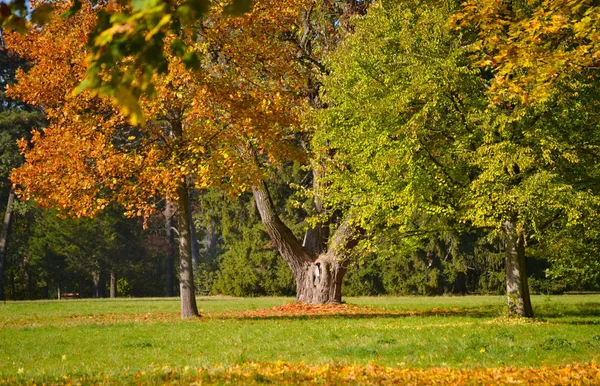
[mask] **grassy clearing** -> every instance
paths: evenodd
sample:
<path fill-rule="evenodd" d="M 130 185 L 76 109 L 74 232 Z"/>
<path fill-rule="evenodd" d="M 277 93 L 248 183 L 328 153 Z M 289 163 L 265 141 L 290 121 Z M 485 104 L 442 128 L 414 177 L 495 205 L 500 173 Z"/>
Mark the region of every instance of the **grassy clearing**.
<path fill-rule="evenodd" d="M 154 381 L 203 379 L 209 382 L 231 379 L 231 374 L 213 379 L 205 373 L 224 368 L 233 369 L 248 363 L 275 363 L 298 364 L 302 362 L 312 366 L 365 366 L 371 364 L 395 368 L 428 369 L 458 369 L 559 366 L 600 361 L 600 295 L 566 295 L 562 296 L 534 296 L 533 301 L 537 318 L 533 320 L 510 320 L 503 317 L 504 297 L 411 297 L 347 298 L 347 303 L 361 307 L 345 315 L 264 312 L 263 310 L 293 302 L 291 298 L 255 298 L 245 299 L 218 297 L 199 298 L 199 306 L 205 316 L 199 320 L 183 321 L 178 318 L 179 299 L 139 299 L 8 302 L 0 305 L 0 379 L 11 383 L 48 381 L 52 383 L 77 379 L 85 381 Z M 260 381 L 266 374 L 252 373 L 251 379 Z"/>

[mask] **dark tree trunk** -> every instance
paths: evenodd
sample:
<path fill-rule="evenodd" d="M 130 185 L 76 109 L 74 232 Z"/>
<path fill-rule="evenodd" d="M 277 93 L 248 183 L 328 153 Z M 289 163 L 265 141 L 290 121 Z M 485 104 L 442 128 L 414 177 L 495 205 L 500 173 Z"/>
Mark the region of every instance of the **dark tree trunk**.
<path fill-rule="evenodd" d="M 506 276 L 508 306 L 509 314 L 527 317 L 533 317 L 533 312 L 531 303 L 527 276 L 526 265 L 524 235 L 516 229 L 513 221 L 508 220 L 504 222 L 505 244 Z"/>
<path fill-rule="evenodd" d="M 165 262 L 165 279 L 166 297 L 174 297 L 174 268 L 175 246 L 174 231 L 173 233 L 174 225 L 174 208 L 172 203 L 167 199 L 165 211 L 163 213 L 165 220 L 165 227 L 167 243 L 167 252 Z"/>
<path fill-rule="evenodd" d="M 105 298 L 106 296 L 106 277 L 104 273 L 104 272 L 101 271 L 99 276 L 98 289 L 98 298 Z"/>
<path fill-rule="evenodd" d="M 0 235 L 0 300 L 5 300 L 4 289 L 5 268 L 7 245 L 10 224 L 12 217 L 13 209 L 13 205 L 15 197 L 14 191 L 12 189 L 10 190 L 6 209 L 2 225 L 2 229 Z"/>
<path fill-rule="evenodd" d="M 117 274 L 115 270 L 114 269 L 110 271 L 110 298 L 116 298 L 117 296 Z"/>
<path fill-rule="evenodd" d="M 189 205 L 189 191 L 186 183 L 181 183 L 177 190 L 178 199 L 177 220 L 178 224 L 179 240 L 180 269 L 179 273 L 180 277 L 181 319 L 199 316 L 196 301 L 193 273 L 192 250 L 191 241 Z"/>
<path fill-rule="evenodd" d="M 283 223 L 277 214 L 271 200 L 265 183 L 262 182 L 253 188 L 254 198 L 263 223 L 274 244 L 292 271 L 297 285 L 297 293 L 296 297 L 299 302 L 314 304 L 339 303 L 342 299 L 341 287 L 346 268 L 348 253 L 355 243 L 353 228 L 348 221 L 343 222 L 335 232 L 326 253 L 312 254 L 304 247 L 300 243 L 289 228 Z M 318 250 L 319 243 L 310 240 L 311 249 Z M 305 239 L 316 236 L 321 237 L 318 231 L 312 231 L 313 236 L 308 235 Z"/>

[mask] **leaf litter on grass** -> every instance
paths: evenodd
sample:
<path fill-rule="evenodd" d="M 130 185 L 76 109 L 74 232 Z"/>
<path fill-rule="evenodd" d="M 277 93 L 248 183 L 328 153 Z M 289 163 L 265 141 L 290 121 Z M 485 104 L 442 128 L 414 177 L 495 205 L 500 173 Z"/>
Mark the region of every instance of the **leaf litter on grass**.
<path fill-rule="evenodd" d="M 374 365 L 308 365 L 304 363 L 289 363 L 278 361 L 269 363 L 242 363 L 227 367 L 219 366 L 191 369 L 187 367 L 180 369 L 156 366 L 149 371 L 140 371 L 136 373 L 111 376 L 107 374 L 101 374 L 96 377 L 77 377 L 65 376 L 45 379 L 35 379 L 21 374 L 0 380 L 0 385 L 22 384 L 29 385 L 37 384 L 56 385 L 119 384 L 125 383 L 143 385 L 147 384 L 162 385 L 184 384 L 197 385 L 229 384 L 233 385 L 288 384 L 360 385 L 367 384 L 396 385 L 495 385 L 499 384 L 514 385 L 600 385 L 600 366 L 594 362 L 586 363 L 574 363 L 570 365 L 555 367 L 519 368 L 510 367 L 462 369 L 440 368 L 430 369 L 396 368 Z"/>
<path fill-rule="evenodd" d="M 383 308 L 348 304 L 320 304 L 316 305 L 295 302 L 264 309 L 248 310 L 236 310 L 212 312 L 202 312 L 202 317 L 198 319 L 246 320 L 251 319 L 320 318 L 340 316 L 351 318 L 421 316 L 482 316 L 479 311 L 454 307 L 444 308 L 435 308 L 424 310 L 391 311 Z M 63 317 L 40 320 L 36 318 L 5 322 L 0 322 L 0 327 L 32 327 L 52 325 L 57 326 L 102 325 L 125 323 L 160 323 L 180 320 L 179 313 L 152 312 L 137 314 L 122 314 L 113 312 L 100 314 L 76 314 Z M 486 321 L 490 324 L 516 324 L 547 323 L 537 319 L 499 317 Z"/>

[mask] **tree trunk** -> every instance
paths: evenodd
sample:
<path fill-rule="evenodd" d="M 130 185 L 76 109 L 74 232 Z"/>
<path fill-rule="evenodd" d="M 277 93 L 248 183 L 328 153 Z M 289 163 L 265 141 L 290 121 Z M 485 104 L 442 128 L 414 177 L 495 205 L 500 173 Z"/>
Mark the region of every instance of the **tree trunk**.
<path fill-rule="evenodd" d="M 174 297 L 174 272 L 173 268 L 174 264 L 175 249 L 174 232 L 173 233 L 174 225 L 174 210 L 172 202 L 167 199 L 165 211 L 163 213 L 165 220 L 165 227 L 167 243 L 168 243 L 167 252 L 165 262 L 165 285 L 166 291 L 165 293 L 167 297 Z"/>
<path fill-rule="evenodd" d="M 311 253 L 301 245 L 290 229 L 281 221 L 274 208 L 266 184 L 263 182 L 253 187 L 254 198 L 263 223 L 274 244 L 292 271 L 297 285 L 297 301 L 310 304 L 338 303 L 342 301 L 342 294 L 341 289 L 349 252 L 354 246 L 356 241 L 354 235 L 353 228 L 347 220 L 339 226 L 332 239 L 328 251 L 317 256 Z M 313 249 L 318 249 L 319 243 L 309 242 Z M 312 234 L 319 236 L 319 231 Z"/>
<path fill-rule="evenodd" d="M 196 302 L 194 281 L 193 274 L 192 249 L 191 241 L 189 203 L 189 191 L 186 183 L 181 183 L 177 189 L 178 201 L 177 217 L 179 237 L 180 277 L 181 319 L 199 316 Z"/>
<path fill-rule="evenodd" d="M 506 278 L 507 290 L 508 310 L 510 315 L 518 315 L 526 317 L 533 317 L 533 312 L 531 303 L 528 283 L 527 278 L 524 237 L 522 233 L 517 231 L 514 222 L 508 220 L 504 222 L 505 242 Z"/>
<path fill-rule="evenodd" d="M 5 300 L 4 289 L 5 268 L 7 245 L 10 224 L 12 217 L 13 209 L 13 205 L 15 197 L 15 192 L 11 188 L 9 195 L 6 209 L 2 225 L 2 229 L 0 235 L 0 300 Z"/>
<path fill-rule="evenodd" d="M 110 298 L 116 298 L 117 296 L 117 274 L 115 270 L 114 269 L 110 271 Z"/>
<path fill-rule="evenodd" d="M 92 273 L 93 292 L 92 297 L 95 298 L 99 298 L 100 296 L 100 273 L 97 271 Z"/>
<path fill-rule="evenodd" d="M 191 202 L 191 198 L 190 200 L 188 196 L 188 212 L 190 228 L 190 234 L 191 250 L 193 266 L 197 267 L 200 262 L 200 252 L 197 239 L 196 232 L 196 228 L 193 219 L 193 214 Z"/>

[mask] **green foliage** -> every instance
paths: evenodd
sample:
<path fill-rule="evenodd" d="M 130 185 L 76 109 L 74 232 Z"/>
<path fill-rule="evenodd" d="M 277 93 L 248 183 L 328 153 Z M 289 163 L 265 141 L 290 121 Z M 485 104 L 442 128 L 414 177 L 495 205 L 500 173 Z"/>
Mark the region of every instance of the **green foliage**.
<path fill-rule="evenodd" d="M 0 184 L 5 186 L 8 185 L 8 177 L 13 168 L 20 166 L 24 160 L 19 152 L 16 141 L 29 135 L 30 131 L 40 127 L 44 125 L 44 116 L 41 112 L 35 111 L 31 112 L 19 109 L 12 109 L 5 111 L 0 110 Z"/>
<path fill-rule="evenodd" d="M 245 194 L 233 202 L 224 202 L 222 222 L 224 253 L 218 257 L 218 269 L 212 291 L 214 293 L 237 296 L 284 295 L 291 295 L 294 290 L 293 278 L 289 269 L 278 253 L 270 244 L 270 239 L 263 226 L 251 195 Z"/>
<path fill-rule="evenodd" d="M 140 266 L 153 264 L 143 255 L 141 227 L 135 220 L 123 218 L 118 209 L 110 208 L 96 218 L 79 218 L 74 219 L 58 218 L 56 211 L 36 209 L 29 211 L 26 216 L 20 215 L 15 224 L 9 246 L 9 276 L 13 277 L 15 281 L 6 284 L 11 298 L 45 298 L 56 293 L 58 286 L 65 292 L 78 292 L 85 297 L 98 296 L 93 291 L 89 283 L 93 275 L 98 275 L 105 288 L 109 270 L 115 270 L 122 279 L 122 289 L 127 289 L 129 295 L 153 294 L 153 292 L 136 287 L 136 283 L 143 281 L 143 286 L 153 286 L 150 274 L 144 275 Z M 99 295 L 105 294 L 105 289 L 101 287 Z"/>
<path fill-rule="evenodd" d="M 354 28 L 330 59 L 331 74 L 324 79 L 325 99 L 331 106 L 314 117 L 318 128 L 314 138 L 314 148 L 333 154 L 324 182 L 328 188 L 327 204 L 333 209 L 352 211 L 360 225 L 374 237 L 383 229 L 395 229 L 400 238 L 399 254 L 391 253 L 391 271 L 384 285 L 399 292 L 437 293 L 471 266 L 478 272 L 479 283 L 471 283 L 471 287 L 496 292 L 503 277 L 498 249 L 493 253 L 465 253 L 469 248 L 462 237 L 450 260 L 436 261 L 427 257 L 436 250 L 426 246 L 446 239 L 447 233 L 474 234 L 485 243 L 487 233 L 502 242 L 501 228 L 506 220 L 516 223 L 520 234 L 524 234 L 539 259 L 553 262 L 547 274 L 556 276 L 589 270 L 584 282 L 597 284 L 595 244 L 599 198 L 597 139 L 600 133 L 599 83 L 582 73 L 556 83 L 560 92 L 534 107 L 517 104 L 491 105 L 486 92 L 491 78 L 472 63 L 468 49 L 478 36 L 451 30 L 447 21 L 456 9 L 457 2 L 403 1 L 384 1 L 370 9 L 366 17 L 356 20 Z M 371 242 L 369 248 L 386 252 L 387 244 Z M 582 231 L 586 236 L 580 243 L 574 235 Z M 487 248 L 478 242 L 473 252 Z M 409 267 L 405 275 L 398 267 Z M 571 244 L 564 241 L 565 237 L 573 237 Z M 568 247 L 557 253 L 558 245 Z M 582 253 L 585 244 L 590 249 Z"/>

